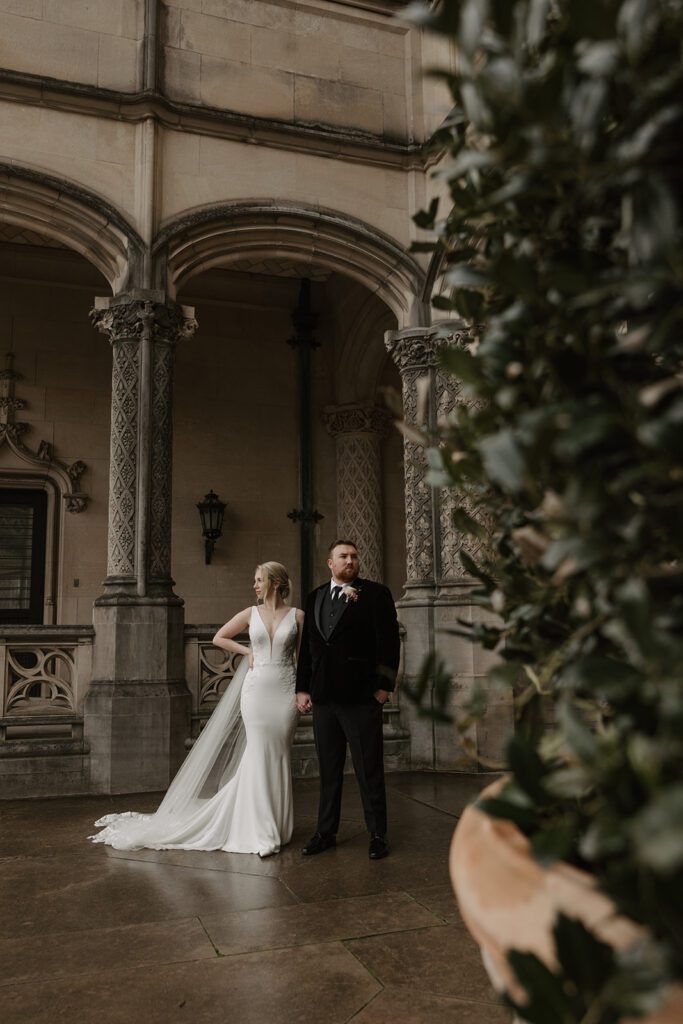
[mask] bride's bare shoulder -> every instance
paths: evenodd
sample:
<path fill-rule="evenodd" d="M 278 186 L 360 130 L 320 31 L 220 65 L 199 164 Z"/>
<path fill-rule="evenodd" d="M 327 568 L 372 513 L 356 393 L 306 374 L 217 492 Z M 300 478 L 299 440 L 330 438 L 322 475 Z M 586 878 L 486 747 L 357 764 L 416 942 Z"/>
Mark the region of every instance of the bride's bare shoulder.
<path fill-rule="evenodd" d="M 303 610 L 297 608 L 295 611 L 296 620 L 298 624 L 302 624 L 305 618 L 305 614 Z"/>
<path fill-rule="evenodd" d="M 225 637 L 227 635 L 247 628 L 251 620 L 252 609 L 252 605 L 234 614 L 221 628 L 216 635 Z"/>

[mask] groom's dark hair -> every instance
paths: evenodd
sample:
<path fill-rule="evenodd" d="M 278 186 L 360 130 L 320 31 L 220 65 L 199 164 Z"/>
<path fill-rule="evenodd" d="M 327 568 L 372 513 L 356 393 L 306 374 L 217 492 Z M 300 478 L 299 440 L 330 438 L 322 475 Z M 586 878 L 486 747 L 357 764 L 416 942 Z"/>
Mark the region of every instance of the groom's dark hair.
<path fill-rule="evenodd" d="M 353 547 L 357 552 L 358 550 L 357 546 L 355 542 L 351 540 L 341 539 L 335 539 L 330 545 L 328 549 L 328 557 L 330 557 L 337 546 L 349 546 Z"/>

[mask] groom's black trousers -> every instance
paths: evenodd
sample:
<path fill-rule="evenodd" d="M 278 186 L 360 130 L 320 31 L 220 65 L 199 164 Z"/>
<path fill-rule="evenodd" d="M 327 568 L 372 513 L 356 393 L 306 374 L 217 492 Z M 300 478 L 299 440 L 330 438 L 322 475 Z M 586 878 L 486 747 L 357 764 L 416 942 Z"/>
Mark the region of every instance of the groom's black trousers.
<path fill-rule="evenodd" d="M 367 829 L 371 833 L 386 834 L 387 818 L 383 755 L 382 707 L 374 697 L 365 702 L 353 704 L 327 703 L 315 703 L 313 709 L 314 734 L 320 773 L 320 800 L 317 831 L 324 835 L 335 835 L 339 828 L 344 768 L 348 743 L 361 796 Z"/>

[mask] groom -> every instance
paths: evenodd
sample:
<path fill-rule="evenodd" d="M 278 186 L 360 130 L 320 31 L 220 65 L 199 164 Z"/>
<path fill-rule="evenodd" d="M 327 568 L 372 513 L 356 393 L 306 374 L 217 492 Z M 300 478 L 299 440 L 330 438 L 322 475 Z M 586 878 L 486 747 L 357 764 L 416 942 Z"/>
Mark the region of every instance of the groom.
<path fill-rule="evenodd" d="M 329 547 L 328 565 L 332 578 L 308 596 L 297 671 L 297 705 L 301 713 L 313 710 L 313 725 L 320 772 L 320 797 L 317 831 L 302 851 L 304 855 L 314 855 L 335 846 L 340 815 L 346 747 L 348 742 L 363 804 L 365 820 L 370 836 L 369 857 L 374 860 L 388 855 L 383 753 L 382 708 L 393 690 L 399 662 L 399 631 L 394 603 L 388 587 L 359 577 L 359 553 L 353 541 L 337 540 Z"/>

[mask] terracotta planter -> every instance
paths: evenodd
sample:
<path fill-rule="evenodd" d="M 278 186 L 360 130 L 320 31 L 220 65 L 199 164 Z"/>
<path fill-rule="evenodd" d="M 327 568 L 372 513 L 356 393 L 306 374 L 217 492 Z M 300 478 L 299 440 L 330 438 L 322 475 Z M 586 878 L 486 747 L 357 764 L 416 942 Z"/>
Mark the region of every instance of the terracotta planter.
<path fill-rule="evenodd" d="M 598 891 L 591 876 L 565 863 L 559 863 L 548 869 L 541 868 L 531 857 L 529 840 L 510 822 L 494 819 L 471 805 L 464 812 L 454 834 L 450 855 L 450 873 L 463 919 L 480 948 L 484 965 L 497 991 L 507 989 L 521 1002 L 524 997 L 508 966 L 506 954 L 511 948 L 533 952 L 550 967 L 556 966 L 552 928 L 557 914 L 561 912 L 578 919 L 614 948 L 624 948 L 642 934 L 642 929 L 626 918 L 617 916 L 610 901 Z M 671 987 L 667 1000 L 656 1014 L 640 1019 L 640 1024 L 681 1024 L 683 1020 L 683 986 Z M 495 796 L 506 782 L 500 778 L 483 792 L 485 796 Z"/>

